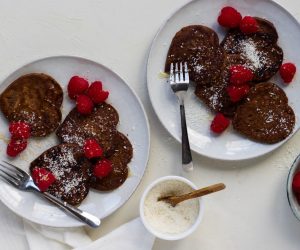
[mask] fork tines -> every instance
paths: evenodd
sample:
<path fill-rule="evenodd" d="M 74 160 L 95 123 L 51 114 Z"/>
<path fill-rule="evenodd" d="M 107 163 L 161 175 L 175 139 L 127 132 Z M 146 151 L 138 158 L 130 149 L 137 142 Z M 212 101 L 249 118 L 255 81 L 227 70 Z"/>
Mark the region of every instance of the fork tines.
<path fill-rule="evenodd" d="M 174 73 L 174 64 L 172 63 L 171 62 L 170 69 L 170 81 L 172 81 L 177 83 L 184 82 L 182 83 L 187 83 L 189 82 L 189 78 L 187 62 L 182 63 L 182 62 L 178 63 L 175 63 L 175 74 Z M 184 70 L 183 67 L 183 63 L 184 65 Z M 179 68 L 178 66 L 179 63 Z"/>
<path fill-rule="evenodd" d="M 21 179 L 27 176 L 28 174 L 24 171 L 10 163 L 3 160 L 0 164 L 1 168 L 0 169 L 0 177 L 9 183 L 15 186 L 18 186 Z M 5 164 L 2 163 L 4 162 Z"/>
<path fill-rule="evenodd" d="M 3 165 L 3 163 L 1 164 L 0 162 L 0 165 L 4 167 L 13 170 L 11 171 L 16 171 L 20 174 L 22 174 L 19 176 L 27 176 L 28 174 L 28 173 L 14 165 L 4 160 L 1 161 L 3 162 L 8 165 Z"/>

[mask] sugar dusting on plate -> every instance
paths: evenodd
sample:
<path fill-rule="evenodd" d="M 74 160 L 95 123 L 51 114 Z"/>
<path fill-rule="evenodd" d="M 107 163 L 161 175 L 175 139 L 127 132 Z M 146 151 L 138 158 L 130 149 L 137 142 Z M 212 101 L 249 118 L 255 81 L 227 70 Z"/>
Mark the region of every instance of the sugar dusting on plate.
<path fill-rule="evenodd" d="M 199 214 L 199 199 L 194 199 L 188 200 L 180 203 L 174 207 L 167 203 L 163 201 L 156 201 L 159 197 L 171 195 L 181 195 L 193 191 L 193 189 L 187 184 L 181 181 L 175 180 L 168 180 L 170 181 L 161 182 L 151 189 L 145 199 L 144 206 L 144 212 L 146 221 L 150 224 L 152 228 L 159 232 L 164 233 L 175 234 L 183 232 L 189 229 L 195 222 Z"/>

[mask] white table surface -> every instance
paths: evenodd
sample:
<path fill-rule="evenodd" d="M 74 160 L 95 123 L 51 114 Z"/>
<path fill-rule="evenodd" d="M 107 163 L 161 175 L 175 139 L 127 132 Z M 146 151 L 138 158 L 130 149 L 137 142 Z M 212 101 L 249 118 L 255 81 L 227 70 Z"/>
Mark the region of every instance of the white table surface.
<path fill-rule="evenodd" d="M 180 146 L 160 124 L 150 104 L 146 87 L 146 62 L 151 42 L 159 27 L 168 16 L 188 1 L 184 0 L 132 0 L 128 1 L 116 0 L 53 0 L 49 1 L 37 0 L 24 1 L 18 0 L 0 0 L 0 80 L 25 63 L 43 57 L 57 55 L 76 55 L 97 61 L 116 71 L 135 90 L 142 101 L 149 117 L 151 129 L 151 149 L 148 167 L 140 186 L 128 202 L 114 214 L 103 221 L 102 227 L 88 232 L 94 240 L 109 232 L 118 226 L 138 216 L 139 199 L 145 187 L 158 177 L 173 174 L 180 174 Z M 300 135 L 298 132 L 290 141 L 270 155 L 250 161 L 231 163 L 217 161 L 194 155 L 195 171 L 188 177 L 200 187 L 222 181 L 228 186 L 225 191 L 206 197 L 206 209 L 203 222 L 195 233 L 183 240 L 174 242 L 156 240 L 154 249 L 170 249 L 174 250 L 189 249 L 214 250 L 226 249 L 235 250 L 283 250 L 300 250 L 300 223 L 293 217 L 287 202 L 285 187 L 287 174 L 292 161 L 300 151 Z M 300 2 L 295 0 L 279 0 L 278 2 L 300 20 Z"/>

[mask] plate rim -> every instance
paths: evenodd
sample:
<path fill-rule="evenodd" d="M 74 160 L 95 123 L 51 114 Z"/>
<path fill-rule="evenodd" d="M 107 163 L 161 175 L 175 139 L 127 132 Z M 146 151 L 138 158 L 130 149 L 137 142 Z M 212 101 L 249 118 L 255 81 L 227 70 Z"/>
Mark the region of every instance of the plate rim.
<path fill-rule="evenodd" d="M 21 69 L 31 64 L 37 63 L 40 61 L 51 59 L 62 58 L 85 60 L 98 65 L 108 71 L 112 73 L 124 83 L 135 98 L 139 105 L 141 109 L 141 113 L 145 120 L 146 127 L 147 142 L 146 147 L 147 149 L 145 153 L 145 167 L 143 173 L 140 178 L 135 188 L 133 189 L 131 194 L 122 202 L 121 202 L 119 207 L 104 215 L 101 220 L 105 219 L 123 207 L 136 191 L 140 184 L 143 178 L 148 167 L 151 143 L 151 133 L 150 129 L 149 120 L 145 109 L 139 97 L 134 90 L 120 75 L 110 68 L 95 60 L 80 56 L 74 55 L 70 55 L 61 54 L 57 55 L 49 56 L 34 59 L 22 64 L 10 73 L 3 77 L 0 83 L 0 85 L 4 83 L 9 77 L 16 73 Z M 86 224 L 75 219 L 71 220 L 66 224 L 60 223 L 58 224 L 50 222 L 48 223 L 43 223 L 34 217 L 29 218 L 25 217 L 22 213 L 15 209 L 5 202 L 0 197 L 0 201 L 9 209 L 14 213 L 26 220 L 33 222 L 37 224 L 51 227 L 62 228 L 67 228 L 84 226 Z M 3 182 L 4 184 L 9 186 L 7 183 Z"/>
<path fill-rule="evenodd" d="M 156 116 L 165 129 L 177 142 L 181 143 L 180 135 L 173 134 L 162 121 L 161 117 L 159 116 L 155 105 L 153 104 L 154 100 L 150 90 L 151 85 L 149 79 L 149 67 L 150 69 L 149 63 L 153 52 L 153 48 L 154 48 L 160 34 L 163 29 L 173 16 L 177 14 L 181 9 L 190 4 L 201 1 L 202 0 L 191 0 L 181 5 L 171 13 L 169 15 L 161 24 L 151 42 L 149 52 L 147 56 L 147 63 L 146 72 L 147 84 L 146 82 L 147 87 L 148 95 L 153 109 Z M 198 151 L 192 146 L 194 146 L 191 142 L 191 150 L 195 153 L 206 158 L 214 160 L 230 162 L 242 161 L 246 161 L 259 158 L 271 154 L 275 150 L 279 148 L 289 140 L 300 130 L 300 125 L 296 130 L 294 127 L 294 131 L 284 140 L 272 145 L 276 145 L 274 148 L 266 152 L 259 154 L 253 155 L 249 157 L 235 157 L 234 159 L 224 158 L 219 157 L 215 156 L 207 155 Z M 281 5 L 273 0 L 263 0 L 273 4 L 288 14 L 299 27 L 300 30 L 300 22 L 288 11 Z"/>

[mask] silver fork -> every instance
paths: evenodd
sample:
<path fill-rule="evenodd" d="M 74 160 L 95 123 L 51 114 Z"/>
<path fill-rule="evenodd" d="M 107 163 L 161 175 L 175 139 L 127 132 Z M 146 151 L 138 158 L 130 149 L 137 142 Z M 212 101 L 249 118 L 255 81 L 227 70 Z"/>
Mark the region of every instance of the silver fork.
<path fill-rule="evenodd" d="M 180 107 L 181 120 L 182 140 L 182 168 L 186 171 L 193 171 L 193 165 L 192 158 L 189 141 L 187 130 L 185 113 L 184 102 L 185 96 L 189 86 L 189 76 L 187 64 L 185 61 L 184 66 L 183 70 L 183 64 L 181 61 L 178 69 L 178 63 L 175 63 L 175 72 L 173 63 L 171 63 L 170 68 L 170 75 L 169 80 L 171 87 L 173 91 L 179 99 Z"/>
<path fill-rule="evenodd" d="M 72 215 L 81 221 L 94 228 L 100 226 L 101 222 L 100 219 L 93 215 L 83 211 L 71 205 L 66 202 L 64 202 L 47 192 L 41 192 L 39 188 L 35 185 L 32 178 L 28 173 L 6 161 L 2 161 L 6 164 L 0 163 L 1 168 L 0 169 L 0 177 L 8 183 L 19 189 L 23 191 L 31 191 L 38 194 L 42 196 L 53 203 L 66 212 Z"/>

